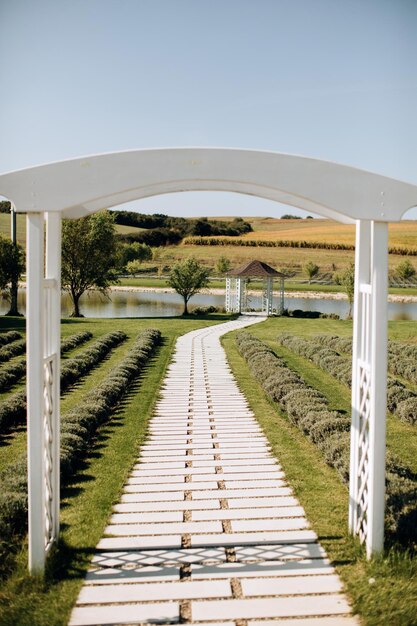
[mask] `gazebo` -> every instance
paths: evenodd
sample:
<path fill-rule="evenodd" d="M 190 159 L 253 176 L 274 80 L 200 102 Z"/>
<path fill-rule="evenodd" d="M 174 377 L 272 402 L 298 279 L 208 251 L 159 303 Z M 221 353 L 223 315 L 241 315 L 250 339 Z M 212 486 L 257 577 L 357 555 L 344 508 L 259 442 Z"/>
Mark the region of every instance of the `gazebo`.
<path fill-rule="evenodd" d="M 285 275 L 263 262 L 256 260 L 248 262 L 236 269 L 229 272 L 226 278 L 226 312 L 248 312 L 248 297 L 247 288 L 250 278 L 258 278 L 262 279 L 262 313 L 268 316 L 272 315 L 273 311 L 274 279 L 279 279 L 279 295 L 277 313 L 282 316 L 284 308 L 284 281 Z"/>

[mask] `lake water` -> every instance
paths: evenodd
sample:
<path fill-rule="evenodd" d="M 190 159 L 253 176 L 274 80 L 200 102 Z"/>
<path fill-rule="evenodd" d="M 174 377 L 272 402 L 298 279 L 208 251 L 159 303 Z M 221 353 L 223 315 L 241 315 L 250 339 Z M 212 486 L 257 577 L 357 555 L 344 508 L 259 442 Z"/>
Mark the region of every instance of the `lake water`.
<path fill-rule="evenodd" d="M 94 292 L 83 295 L 80 302 L 80 309 L 85 317 L 108 318 L 139 317 L 168 317 L 181 315 L 183 308 L 182 300 L 177 294 L 160 292 L 140 292 L 112 291 L 110 299 Z M 349 308 L 347 301 L 343 300 L 299 298 L 286 298 L 285 307 L 291 310 L 300 309 L 306 311 L 319 311 L 325 313 L 336 313 L 342 318 L 346 318 Z M 388 304 L 388 315 L 390 320 L 417 320 L 417 303 L 402 303 L 397 302 Z M 197 306 L 214 306 L 223 307 L 225 303 L 225 295 L 214 295 L 198 294 L 191 299 L 189 307 L 190 311 Z M 71 303 L 68 294 L 62 294 L 62 317 L 68 317 L 71 311 Z M 25 313 L 25 291 L 20 289 L 18 301 L 20 313 Z M 260 309 L 261 303 L 260 297 L 250 295 L 249 306 L 254 309 Z M 8 304 L 3 298 L 0 304 L 0 314 L 4 314 L 8 309 Z"/>

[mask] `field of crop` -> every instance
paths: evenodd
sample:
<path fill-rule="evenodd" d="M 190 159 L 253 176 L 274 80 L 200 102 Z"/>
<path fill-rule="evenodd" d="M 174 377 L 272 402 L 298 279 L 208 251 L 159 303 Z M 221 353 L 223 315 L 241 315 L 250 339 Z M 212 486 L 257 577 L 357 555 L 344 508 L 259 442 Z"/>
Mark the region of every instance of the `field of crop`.
<path fill-rule="evenodd" d="M 242 235 L 246 239 L 269 240 L 273 241 L 278 239 L 291 240 L 299 240 L 351 244 L 355 244 L 355 226 L 344 224 L 330 220 L 318 219 L 285 220 L 272 218 L 246 218 L 253 228 L 253 232 Z M 389 225 L 389 246 L 397 246 L 408 247 L 417 249 L 417 221 L 408 220 Z"/>

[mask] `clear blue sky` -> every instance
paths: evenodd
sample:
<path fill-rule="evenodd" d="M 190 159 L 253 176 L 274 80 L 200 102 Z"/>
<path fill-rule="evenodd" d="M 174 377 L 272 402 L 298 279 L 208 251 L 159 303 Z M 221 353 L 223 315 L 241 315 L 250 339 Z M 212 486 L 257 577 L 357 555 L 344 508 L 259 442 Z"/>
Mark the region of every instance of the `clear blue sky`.
<path fill-rule="evenodd" d="M 0 109 L 0 172 L 87 154 L 135 148 L 182 146 L 223 146 L 265 149 L 339 161 L 417 184 L 417 0 L 0 0 L 0 77 L 2 91 Z M 233 194 L 191 193 L 152 198 L 133 204 L 136 210 L 184 215 L 279 215 L 282 210 L 273 203 Z"/>

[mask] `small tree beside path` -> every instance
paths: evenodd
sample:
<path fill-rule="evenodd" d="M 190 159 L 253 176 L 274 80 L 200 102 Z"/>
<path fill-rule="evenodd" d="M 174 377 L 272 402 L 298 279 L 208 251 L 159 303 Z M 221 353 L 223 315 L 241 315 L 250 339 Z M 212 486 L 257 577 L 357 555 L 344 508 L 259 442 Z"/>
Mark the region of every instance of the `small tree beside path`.
<path fill-rule="evenodd" d="M 188 303 L 191 297 L 198 293 L 202 289 L 208 285 L 209 271 L 194 258 L 190 258 L 177 262 L 172 268 L 168 279 L 168 283 L 178 294 L 182 296 L 184 303 L 183 315 L 188 315 Z"/>

